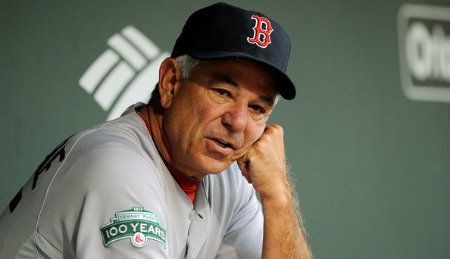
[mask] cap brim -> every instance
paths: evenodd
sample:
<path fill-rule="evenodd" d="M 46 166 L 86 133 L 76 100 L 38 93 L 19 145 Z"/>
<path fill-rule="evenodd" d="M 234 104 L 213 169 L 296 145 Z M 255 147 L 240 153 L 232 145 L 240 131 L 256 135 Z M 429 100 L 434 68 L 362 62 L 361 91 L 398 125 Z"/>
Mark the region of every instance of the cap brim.
<path fill-rule="evenodd" d="M 268 63 L 263 60 L 253 56 L 243 53 L 238 52 L 218 51 L 209 51 L 205 52 L 191 52 L 188 54 L 197 59 L 204 60 L 226 58 L 244 58 L 252 60 L 260 63 L 266 65 L 269 69 L 273 71 L 277 81 L 278 81 L 277 85 L 279 93 L 283 98 L 287 100 L 291 100 L 295 98 L 296 94 L 296 90 L 294 84 L 286 74 L 282 71 L 276 67 Z"/>

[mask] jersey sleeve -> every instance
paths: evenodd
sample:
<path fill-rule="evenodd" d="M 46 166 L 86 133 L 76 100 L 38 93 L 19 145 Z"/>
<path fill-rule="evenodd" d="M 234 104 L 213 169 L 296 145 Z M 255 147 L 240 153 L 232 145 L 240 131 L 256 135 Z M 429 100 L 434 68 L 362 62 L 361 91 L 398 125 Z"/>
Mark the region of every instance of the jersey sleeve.
<path fill-rule="evenodd" d="M 220 259 L 237 258 L 261 258 L 262 251 L 263 231 L 263 217 L 260 203 L 252 186 L 253 185 L 248 184 L 239 171 L 233 173 L 237 180 L 235 183 L 237 200 L 231 220 L 228 226 L 217 254 L 216 258 Z"/>
<path fill-rule="evenodd" d="M 74 258 L 169 258 L 165 232 L 167 221 L 165 213 L 163 189 L 157 166 L 150 159 L 146 159 L 144 153 L 125 140 L 121 141 L 116 139 L 112 142 L 104 141 L 99 145 L 90 145 L 86 142 L 98 141 L 88 137 L 71 149 L 65 162 L 54 178 L 41 211 L 38 223 L 38 233 L 54 248 L 63 251 L 63 257 Z"/>

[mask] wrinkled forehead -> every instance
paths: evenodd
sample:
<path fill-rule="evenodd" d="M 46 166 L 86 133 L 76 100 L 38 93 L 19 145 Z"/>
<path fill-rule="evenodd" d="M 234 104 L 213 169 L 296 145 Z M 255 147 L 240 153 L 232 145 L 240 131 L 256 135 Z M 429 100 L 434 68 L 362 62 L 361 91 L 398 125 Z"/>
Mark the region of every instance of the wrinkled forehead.
<path fill-rule="evenodd" d="M 236 82 L 235 80 L 244 78 L 252 84 L 260 86 L 257 89 L 264 91 L 266 95 L 272 96 L 274 98 L 278 95 L 277 86 L 278 82 L 274 72 L 268 67 L 258 62 L 242 58 L 226 58 L 224 59 L 204 60 L 200 60 L 197 66 L 194 67 L 191 73 L 191 77 L 207 77 L 212 80 L 217 80 L 239 86 L 239 82 Z"/>

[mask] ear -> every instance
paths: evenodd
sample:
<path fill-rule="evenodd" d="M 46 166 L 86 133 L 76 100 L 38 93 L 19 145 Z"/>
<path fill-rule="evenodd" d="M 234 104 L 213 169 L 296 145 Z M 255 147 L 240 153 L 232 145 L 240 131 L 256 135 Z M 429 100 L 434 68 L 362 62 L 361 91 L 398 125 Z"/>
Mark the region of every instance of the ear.
<path fill-rule="evenodd" d="M 160 101 L 162 108 L 166 109 L 170 107 L 174 97 L 178 90 L 181 84 L 181 70 L 178 65 L 175 59 L 169 57 L 165 59 L 162 63 L 160 67 L 159 74 L 159 87 Z"/>

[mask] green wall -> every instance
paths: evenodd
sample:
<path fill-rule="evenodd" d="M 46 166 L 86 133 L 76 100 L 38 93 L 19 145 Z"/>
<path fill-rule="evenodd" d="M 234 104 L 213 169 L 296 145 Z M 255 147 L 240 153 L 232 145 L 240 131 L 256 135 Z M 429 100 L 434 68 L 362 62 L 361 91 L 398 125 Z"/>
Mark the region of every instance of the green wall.
<path fill-rule="evenodd" d="M 271 120 L 285 126 L 288 158 L 294 172 L 305 223 L 315 258 L 334 259 L 345 258 L 428 259 L 449 258 L 450 205 L 450 104 L 442 102 L 412 101 L 405 96 L 400 85 L 397 15 L 400 7 L 406 1 L 262 1 L 230 2 L 246 8 L 259 10 L 278 20 L 289 33 L 293 46 L 288 72 L 298 86 L 298 96 L 293 102 L 281 101 Z M 1 1 L 0 6 L 0 112 L 2 121 L 0 128 L 0 207 L 4 208 L 47 154 L 68 135 L 106 120 L 109 112 L 102 109 L 93 97 L 80 86 L 79 80 L 90 66 L 108 48 L 107 39 L 131 24 L 154 42 L 161 51 L 170 52 L 187 15 L 211 1 L 180 2 L 152 1 L 112 1 Z M 448 1 L 414 1 L 427 5 L 450 6 Z"/>

